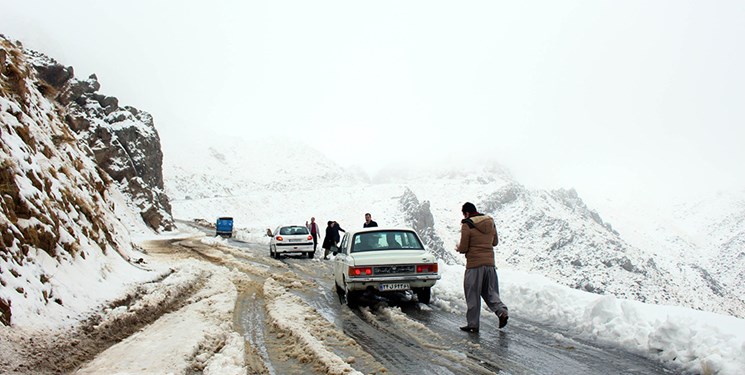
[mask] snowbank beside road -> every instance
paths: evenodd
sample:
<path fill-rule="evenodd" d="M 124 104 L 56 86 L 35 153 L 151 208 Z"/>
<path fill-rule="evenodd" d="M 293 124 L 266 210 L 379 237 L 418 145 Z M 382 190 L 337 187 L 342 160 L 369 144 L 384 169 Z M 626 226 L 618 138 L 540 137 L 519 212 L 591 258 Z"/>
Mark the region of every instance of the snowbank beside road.
<path fill-rule="evenodd" d="M 194 369 L 216 374 L 245 374 L 244 361 L 244 340 L 231 328 L 232 315 L 237 293 L 236 289 L 230 278 L 231 272 L 224 268 L 193 260 L 186 260 L 172 266 L 175 272 L 165 280 L 159 289 L 161 293 L 169 293 L 175 289 L 184 288 L 191 288 L 195 285 L 203 285 L 189 300 L 184 307 L 165 315 L 139 332 L 106 350 L 78 371 L 82 374 L 119 373 L 185 373 Z"/>
<path fill-rule="evenodd" d="M 498 270 L 500 293 L 503 300 L 509 307 L 511 316 L 548 325 L 565 334 L 618 347 L 660 361 L 666 365 L 692 373 L 745 374 L 745 320 L 729 316 L 674 306 L 656 305 L 620 299 L 610 295 L 598 295 L 566 287 L 539 275 L 501 269 Z M 464 266 L 440 264 L 442 279 L 434 286 L 435 305 L 446 310 L 463 314 L 465 323 L 465 299 L 463 293 Z"/>

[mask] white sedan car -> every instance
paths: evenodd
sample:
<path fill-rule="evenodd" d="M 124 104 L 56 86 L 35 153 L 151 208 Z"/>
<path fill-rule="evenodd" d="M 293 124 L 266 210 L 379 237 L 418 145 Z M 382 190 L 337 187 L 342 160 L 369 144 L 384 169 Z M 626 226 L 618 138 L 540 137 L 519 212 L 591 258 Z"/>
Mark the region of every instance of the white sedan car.
<path fill-rule="evenodd" d="M 431 288 L 440 277 L 438 273 L 438 265 L 433 254 L 427 251 L 415 231 L 410 229 L 373 227 L 346 232 L 335 255 L 334 264 L 334 272 L 336 291 L 351 305 L 356 304 L 356 300 L 364 293 L 378 293 L 412 291 L 416 294 L 419 302 L 429 304 L 431 295 Z"/>
<path fill-rule="evenodd" d="M 268 230 L 267 235 L 271 237 L 269 245 L 270 257 L 278 259 L 283 254 L 297 253 L 306 255 L 310 258 L 314 258 L 313 239 L 308 229 L 303 225 L 278 226 L 273 233 Z"/>

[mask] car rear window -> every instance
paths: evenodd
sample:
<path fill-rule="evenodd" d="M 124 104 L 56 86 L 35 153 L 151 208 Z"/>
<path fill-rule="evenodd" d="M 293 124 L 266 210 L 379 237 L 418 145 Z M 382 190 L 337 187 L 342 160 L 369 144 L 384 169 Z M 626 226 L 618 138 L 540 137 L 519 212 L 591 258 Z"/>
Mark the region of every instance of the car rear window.
<path fill-rule="evenodd" d="M 282 227 L 279 234 L 282 235 L 304 235 L 309 234 L 309 233 L 308 229 L 304 226 L 288 226 L 286 227 Z"/>
<path fill-rule="evenodd" d="M 423 250 L 424 248 L 415 233 L 410 231 L 374 231 L 355 234 L 353 241 L 351 252 L 375 251 L 386 250 L 402 249 Z"/>

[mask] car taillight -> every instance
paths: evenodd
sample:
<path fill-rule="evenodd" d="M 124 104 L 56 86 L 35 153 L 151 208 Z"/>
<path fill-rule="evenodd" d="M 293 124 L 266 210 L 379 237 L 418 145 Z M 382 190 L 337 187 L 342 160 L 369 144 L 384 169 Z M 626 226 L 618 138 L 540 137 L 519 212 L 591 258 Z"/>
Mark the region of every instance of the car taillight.
<path fill-rule="evenodd" d="M 350 277 L 351 276 L 373 275 L 372 274 L 372 268 L 370 267 L 349 267 L 348 272 Z"/>
<path fill-rule="evenodd" d="M 276 235 L 276 240 L 279 241 L 283 241 L 283 237 L 278 235 L 277 237 Z"/>
<path fill-rule="evenodd" d="M 307 240 L 312 240 L 313 236 L 312 238 L 312 235 L 308 235 Z"/>
<path fill-rule="evenodd" d="M 432 264 L 420 264 L 416 266 L 416 272 L 419 273 L 437 273 L 438 271 L 438 266 L 437 262 Z"/>

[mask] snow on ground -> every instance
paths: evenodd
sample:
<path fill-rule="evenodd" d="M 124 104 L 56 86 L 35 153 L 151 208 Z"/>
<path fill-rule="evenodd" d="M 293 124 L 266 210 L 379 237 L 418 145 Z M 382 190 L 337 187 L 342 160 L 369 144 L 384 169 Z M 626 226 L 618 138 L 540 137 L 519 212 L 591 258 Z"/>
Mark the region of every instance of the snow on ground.
<path fill-rule="evenodd" d="M 511 316 L 556 328 L 558 339 L 569 341 L 574 337 L 619 348 L 648 357 L 690 373 L 745 374 L 745 320 L 729 316 L 674 306 L 648 304 L 635 301 L 619 299 L 609 295 L 599 295 L 570 288 L 551 281 L 543 276 L 516 271 L 500 266 L 499 275 L 501 296 L 510 309 Z M 433 308 L 439 308 L 465 317 L 465 299 L 463 293 L 464 266 L 440 264 L 442 278 L 433 289 Z M 286 323 L 299 337 L 303 337 L 303 324 Z M 254 233 L 245 235 L 247 241 L 263 243 L 267 239 Z M 279 321 L 286 318 L 288 309 L 283 312 L 273 312 Z"/>
<path fill-rule="evenodd" d="M 13 326 L 31 332 L 57 329 L 73 325 L 102 302 L 113 300 L 124 294 L 134 285 L 158 278 L 169 269 L 166 265 L 143 267 L 131 263 L 124 257 L 112 254 L 104 254 L 96 249 L 91 249 L 85 259 L 74 258 L 55 260 L 43 251 L 32 249 L 27 256 L 26 268 L 33 272 L 45 271 L 48 275 L 49 283 L 55 292 L 53 297 L 62 303 L 46 303 L 42 300 L 31 298 L 17 298 L 14 305 Z M 115 204 L 116 212 L 123 226 L 127 227 L 131 234 L 141 239 L 157 238 L 153 231 L 146 227 L 140 218 L 126 207 L 126 200 L 118 190 L 112 188 L 109 192 Z M 45 286 L 38 281 L 38 277 L 34 280 L 18 279 L 17 285 L 12 282 L 17 279 L 11 278 L 6 290 L 17 290 L 21 287 L 27 295 L 42 295 Z M 126 252 L 126 257 L 133 260 L 143 256 L 136 248 Z M 41 265 L 38 269 L 33 268 L 34 263 Z"/>
<path fill-rule="evenodd" d="M 318 321 L 311 321 L 319 316 L 311 308 L 302 302 L 300 298 L 289 292 L 270 277 L 264 284 L 264 294 L 268 300 L 267 309 L 274 324 L 282 330 L 287 331 L 296 338 L 302 350 L 310 352 L 323 364 L 325 372 L 329 374 L 362 374 L 360 371 L 355 371 L 351 365 L 347 363 L 323 343 L 324 337 L 318 337 L 310 332 L 308 326 L 318 326 Z M 354 340 L 348 339 L 346 345 L 355 345 Z"/>
<path fill-rule="evenodd" d="M 246 196 L 240 196 L 173 201 L 174 217 L 189 219 L 204 218 L 209 219 L 224 216 L 233 216 L 235 228 L 246 228 L 263 236 L 267 228 L 274 230 L 277 226 L 302 224 L 314 217 L 321 228 L 325 228 L 327 220 L 337 220 L 344 229 L 362 227 L 365 212 L 370 212 L 380 226 L 399 226 L 405 223 L 401 214 L 397 198 L 403 194 L 405 186 L 393 184 L 372 186 L 361 185 L 357 187 L 330 187 L 284 191 L 258 191 Z"/>
<path fill-rule="evenodd" d="M 233 310 L 237 296 L 237 291 L 231 280 L 231 272 L 208 263 L 192 260 L 186 260 L 172 266 L 175 270 L 174 274 L 165 279 L 159 289 L 159 293 L 169 293 L 176 288 L 184 288 L 195 283 L 205 282 L 205 286 L 190 298 L 195 301 L 176 311 L 165 315 L 149 326 L 106 350 L 77 372 L 83 374 L 120 373 L 184 373 L 193 368 L 201 368 L 207 374 L 244 374 L 244 343 L 242 337 L 231 328 Z M 157 292 L 149 298 L 159 298 Z M 218 347 L 220 352 L 214 352 Z"/>
<path fill-rule="evenodd" d="M 55 288 L 55 297 L 63 303 L 49 303 L 31 298 L 21 299 L 14 305 L 13 326 L 34 331 L 61 328 L 72 324 L 83 315 L 105 300 L 112 300 L 125 293 L 132 284 L 142 282 L 158 277 L 159 271 L 150 272 L 134 267 L 119 256 L 107 256 L 92 251 L 85 262 L 73 262 L 63 261 L 58 263 L 44 252 L 33 249 L 29 255 L 38 263 L 52 270 L 50 282 Z M 22 286 L 28 294 L 35 288 L 43 288 L 42 283 L 26 282 Z M 10 290 L 17 289 L 15 285 L 9 284 Z M 99 283 L 100 287 L 91 287 L 92 283 Z"/>
<path fill-rule="evenodd" d="M 580 291 L 557 284 L 542 276 L 504 269 L 498 269 L 500 295 L 509 308 L 511 316 L 544 324 L 555 328 L 563 334 L 615 346 L 656 360 L 691 373 L 745 374 L 745 320 L 723 315 L 674 306 L 653 305 Z M 465 316 L 465 301 L 462 287 L 464 267 L 459 265 L 440 265 L 442 278 L 433 289 L 434 305 Z"/>
<path fill-rule="evenodd" d="M 570 342 L 579 339 L 616 347 L 651 358 L 688 373 L 745 374 L 745 320 L 678 307 L 652 305 L 584 292 L 559 285 L 541 276 L 519 272 L 501 267 L 498 271 L 502 298 L 509 307 L 512 318 L 535 322 L 556 331 L 557 340 Z M 128 338 L 109 348 L 81 368 L 79 373 L 182 373 L 190 369 L 199 369 L 208 374 L 230 374 L 245 373 L 245 340 L 230 327 L 237 296 L 235 280 L 244 276 L 239 272 L 192 259 L 165 258 L 159 259 L 151 254 L 143 254 L 149 267 L 174 269 L 172 274 L 152 287 L 147 297 L 152 302 L 199 280 L 204 285 L 184 306 L 164 315 Z M 298 351 L 316 359 L 327 373 L 355 373 L 354 358 L 341 358 L 332 352 L 324 338 L 337 333 L 336 342 L 344 342 L 344 335 L 296 295 L 269 277 L 264 285 L 268 316 L 272 324 L 278 331 L 297 339 Z M 462 287 L 464 266 L 440 264 L 441 278 L 434 288 L 432 308 L 445 310 L 466 317 Z M 225 239 L 205 237 L 199 242 L 209 246 L 229 247 Z M 109 317 L 130 312 L 138 306 L 131 306 L 127 309 L 108 311 Z M 253 232 L 244 236 L 261 243 L 267 239 Z M 481 335 L 493 334 L 487 329 L 482 329 Z M 193 236 L 194 232 L 184 232 L 180 236 Z M 48 316 L 53 320 L 61 321 L 66 318 Z M 344 345 L 357 345 L 351 339 Z M 156 236 L 163 239 L 177 236 Z"/>
<path fill-rule="evenodd" d="M 511 316 L 545 325 L 557 330 L 557 339 L 571 342 L 573 337 L 619 348 L 651 358 L 689 373 L 744 374 L 745 370 L 745 320 L 723 315 L 673 306 L 654 305 L 581 291 L 557 284 L 542 276 L 505 269 L 499 269 L 501 296 L 510 309 Z M 439 308 L 465 317 L 465 301 L 462 284 L 465 269 L 462 265 L 440 265 L 442 278 L 433 289 L 433 308 Z M 297 316 L 307 316 L 296 297 L 283 292 L 268 282 L 265 286 L 267 295 L 282 295 L 283 303 L 269 308 L 274 319 L 299 338 L 308 336 L 305 326 Z M 310 338 L 306 345 L 323 352 Z M 331 361 L 342 368 L 345 364 Z M 302 309 L 297 313 L 292 312 L 296 308 Z"/>

